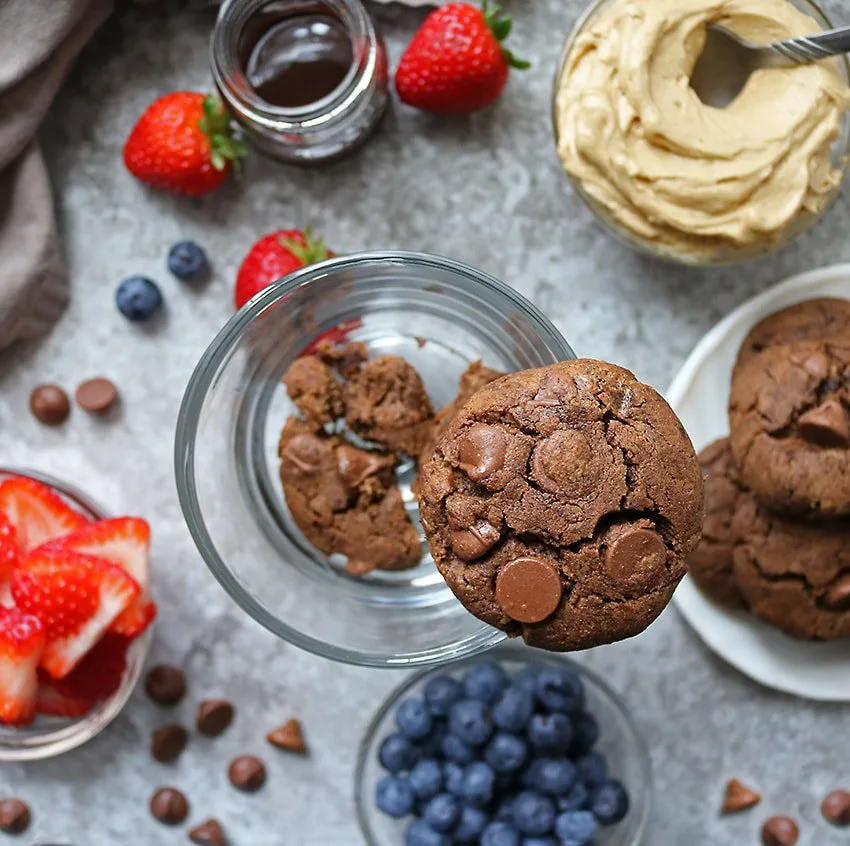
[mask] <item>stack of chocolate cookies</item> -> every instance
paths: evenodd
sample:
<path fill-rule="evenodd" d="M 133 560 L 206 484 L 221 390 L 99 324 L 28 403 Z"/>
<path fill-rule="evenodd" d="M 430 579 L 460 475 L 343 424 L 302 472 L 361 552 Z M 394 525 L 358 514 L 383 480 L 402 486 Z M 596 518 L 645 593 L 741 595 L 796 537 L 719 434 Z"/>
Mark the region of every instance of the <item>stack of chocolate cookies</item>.
<path fill-rule="evenodd" d="M 828 640 L 850 637 L 850 301 L 825 298 L 799 303 L 761 320 L 744 339 L 733 373 L 729 409 L 730 435 L 706 447 L 699 456 L 705 477 L 705 518 L 702 541 L 688 559 L 689 572 L 704 593 L 727 608 L 746 608 L 762 620 L 795 637 L 808 640 Z"/>

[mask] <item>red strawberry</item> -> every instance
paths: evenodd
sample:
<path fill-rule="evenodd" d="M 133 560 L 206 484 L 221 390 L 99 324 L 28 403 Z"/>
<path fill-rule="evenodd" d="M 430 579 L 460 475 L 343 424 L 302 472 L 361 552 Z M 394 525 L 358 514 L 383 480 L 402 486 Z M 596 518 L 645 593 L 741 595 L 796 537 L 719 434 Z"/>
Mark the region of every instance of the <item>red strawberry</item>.
<path fill-rule="evenodd" d="M 511 33 L 511 19 L 501 17 L 498 5 L 489 10 L 485 0 L 482 11 L 467 3 L 451 3 L 431 12 L 415 35 L 402 56 L 395 78 L 396 88 L 402 101 L 421 110 L 446 114 L 465 113 L 491 105 L 499 97 L 507 82 L 510 68 L 527 69 L 530 63 L 518 59 L 500 43 Z"/>
<path fill-rule="evenodd" d="M 38 671 L 38 687 L 35 708 L 37 713 L 53 716 L 71 718 L 77 718 L 85 715 L 97 704 L 94 700 L 83 697 L 69 696 L 60 692 L 55 686 L 56 681 L 43 670 Z"/>
<path fill-rule="evenodd" d="M 125 144 L 123 154 L 125 165 L 136 178 L 156 189 L 188 196 L 199 196 L 219 188 L 227 179 L 232 169 L 247 152 L 246 144 L 232 136 L 230 116 L 216 97 L 193 92 L 181 91 L 163 96 L 148 107 L 133 129 Z"/>
<path fill-rule="evenodd" d="M 107 633 L 85 656 L 65 678 L 52 680 L 53 688 L 64 696 L 73 699 L 103 700 L 115 693 L 120 686 L 126 669 L 126 656 L 131 640 L 120 635 Z"/>
<path fill-rule="evenodd" d="M 47 635 L 47 642 L 40 665 L 57 679 L 65 677 L 104 634 L 116 617 L 136 600 L 140 593 L 139 585 L 119 567 L 100 559 L 84 555 L 59 547 L 36 550 L 22 563 L 12 577 L 12 595 L 18 608 L 36 616 L 42 621 Z"/>
<path fill-rule="evenodd" d="M 328 250 L 322 238 L 314 238 L 309 227 L 305 227 L 304 231 L 294 230 L 279 230 L 265 235 L 254 244 L 244 259 L 238 271 L 234 294 L 235 305 L 238 310 L 257 293 L 272 283 L 305 266 L 333 257 L 334 253 Z"/>
<path fill-rule="evenodd" d="M 22 725 L 31 722 L 34 715 L 38 683 L 36 670 L 45 648 L 45 631 L 39 619 L 18 609 L 0 609 L 0 721 L 9 724 Z"/>
<path fill-rule="evenodd" d="M 31 479 L 22 477 L 12 477 L 0 483 L 0 511 L 15 528 L 19 548 L 24 554 L 53 539 L 78 530 L 88 522 L 84 516 L 70 508 L 50 487 Z"/>
<path fill-rule="evenodd" d="M 0 514 L 0 605 L 8 607 L 12 605 L 10 589 L 10 583 L 12 572 L 19 562 L 20 554 L 15 527 L 1 511 Z"/>
<path fill-rule="evenodd" d="M 110 627 L 110 631 L 129 637 L 135 637 L 144 632 L 156 616 L 156 606 L 150 596 L 150 564 L 149 560 L 150 530 L 149 525 L 143 518 L 123 517 L 91 523 L 75 533 L 53 542 L 50 547 L 63 547 L 85 555 L 103 559 L 121 568 L 134 579 L 141 589 L 139 597 L 117 617 Z"/>
<path fill-rule="evenodd" d="M 329 343 L 339 346 L 343 345 L 348 339 L 351 332 L 363 326 L 363 321 L 357 318 L 342 322 L 318 336 L 309 344 L 304 349 L 300 354 L 300 356 L 314 355 L 318 350 L 320 344 Z"/>

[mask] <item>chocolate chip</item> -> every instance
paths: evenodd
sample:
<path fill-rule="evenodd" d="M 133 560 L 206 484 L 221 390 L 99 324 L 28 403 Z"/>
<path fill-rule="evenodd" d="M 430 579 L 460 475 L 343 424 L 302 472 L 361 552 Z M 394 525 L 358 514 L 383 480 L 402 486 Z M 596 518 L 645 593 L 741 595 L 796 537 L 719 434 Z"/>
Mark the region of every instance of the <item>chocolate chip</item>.
<path fill-rule="evenodd" d="M 145 689 L 149 697 L 158 704 L 164 706 L 173 706 L 180 702 L 186 693 L 186 683 L 184 674 L 179 668 L 168 665 L 158 665 L 151 669 L 146 677 Z"/>
<path fill-rule="evenodd" d="M 154 759 L 162 763 L 169 763 L 174 761 L 183 753 L 188 741 L 188 733 L 184 727 L 178 724 L 170 724 L 161 727 L 153 732 L 151 743 L 151 754 Z"/>
<path fill-rule="evenodd" d="M 760 802 L 761 796 L 756 792 L 738 780 L 733 778 L 727 783 L 722 809 L 723 813 L 728 814 L 740 812 L 754 806 Z"/>
<path fill-rule="evenodd" d="M 78 405 L 87 411 L 95 413 L 105 413 L 115 404 L 118 398 L 118 391 L 114 384 L 106 378 L 98 377 L 86 381 L 79 385 L 75 393 L 75 399 Z"/>
<path fill-rule="evenodd" d="M 839 400 L 832 398 L 827 400 L 818 407 L 807 412 L 800 417 L 798 423 L 798 432 L 801 438 L 813 444 L 823 447 L 845 447 L 850 445 L 850 415 Z"/>
<path fill-rule="evenodd" d="M 461 469 L 474 481 L 483 481 L 504 466 L 506 450 L 506 436 L 503 430 L 495 426 L 479 423 L 475 423 L 459 441 L 458 452 L 458 463 Z"/>
<path fill-rule="evenodd" d="M 613 538 L 608 545 L 605 555 L 605 570 L 616 581 L 623 583 L 638 577 L 642 583 L 650 581 L 658 572 L 664 568 L 667 557 L 667 550 L 663 540 L 658 533 L 651 529 L 636 527 L 628 527 Z"/>
<path fill-rule="evenodd" d="M 282 451 L 281 458 L 291 463 L 303 473 L 310 475 L 317 473 L 320 468 L 321 443 L 315 435 L 303 433 L 292 438 Z"/>
<path fill-rule="evenodd" d="M 238 789 L 247 792 L 254 792 L 258 790 L 264 785 L 266 778 L 266 772 L 264 763 L 257 756 L 246 755 L 238 757 L 232 761 L 228 769 L 228 775 L 231 782 Z"/>
<path fill-rule="evenodd" d="M 513 620 L 523 623 L 537 623 L 547 618 L 556 610 L 560 602 L 563 588 L 558 571 L 552 564 L 534 557 L 520 557 L 507 564 L 499 573 L 496 584 L 496 598 L 503 611 Z"/>
<path fill-rule="evenodd" d="M 9 834 L 19 834 L 25 831 L 29 826 L 31 820 L 31 816 L 29 808 L 22 800 L 15 798 L 9 798 L 0 801 L 0 831 Z"/>
<path fill-rule="evenodd" d="M 220 823 L 214 819 L 210 819 L 189 831 L 189 837 L 192 842 L 204 846 L 226 846 L 227 841 Z"/>
<path fill-rule="evenodd" d="M 70 413 L 70 401 L 66 392 L 59 386 L 52 384 L 43 384 L 36 387 L 32 392 L 30 398 L 30 409 L 35 418 L 40 422 L 46 425 L 53 426 L 58 425 L 66 421 Z"/>
<path fill-rule="evenodd" d="M 587 471 L 593 457 L 592 448 L 586 436 L 581 432 L 574 430 L 558 430 L 536 446 L 532 454 L 531 467 L 533 480 L 545 490 L 551 493 L 558 493 L 562 492 L 573 495 L 582 495 L 597 481 Z"/>
<path fill-rule="evenodd" d="M 268 742 L 277 747 L 288 751 L 303 754 L 307 753 L 307 747 L 299 721 L 295 719 L 290 719 L 279 728 L 267 734 L 266 738 Z"/>
<path fill-rule="evenodd" d="M 500 540 L 500 532 L 486 520 L 479 519 L 473 525 L 466 528 L 452 528 L 450 535 L 450 543 L 453 550 L 458 557 L 465 561 L 472 561 L 480 557 L 490 550 Z"/>
<path fill-rule="evenodd" d="M 176 825 L 181 823 L 187 818 L 189 811 L 189 805 L 184 793 L 174 788 L 159 788 L 150 799 L 150 810 L 154 817 L 161 822 L 168 825 Z"/>
<path fill-rule="evenodd" d="M 824 799 L 821 805 L 821 811 L 824 818 L 831 824 L 838 827 L 846 827 L 850 826 L 850 791 L 841 789 L 830 792 Z"/>
<path fill-rule="evenodd" d="M 196 718 L 196 725 L 199 732 L 209 737 L 216 737 L 225 731 L 231 723 L 234 715 L 234 709 L 231 703 L 222 699 L 201 701 Z"/>
<path fill-rule="evenodd" d="M 797 824 L 791 819 L 787 817 L 777 816 L 769 819 L 765 822 L 762 831 L 762 843 L 766 846 L 794 846 L 797 842 L 799 835 L 799 830 Z"/>
<path fill-rule="evenodd" d="M 841 611 L 850 609 L 850 575 L 845 575 L 829 588 L 824 598 L 824 604 L 831 610 Z"/>
<path fill-rule="evenodd" d="M 339 476 L 348 489 L 355 489 L 369 477 L 390 466 L 390 460 L 381 455 L 369 453 L 346 444 L 342 444 L 335 450 Z"/>

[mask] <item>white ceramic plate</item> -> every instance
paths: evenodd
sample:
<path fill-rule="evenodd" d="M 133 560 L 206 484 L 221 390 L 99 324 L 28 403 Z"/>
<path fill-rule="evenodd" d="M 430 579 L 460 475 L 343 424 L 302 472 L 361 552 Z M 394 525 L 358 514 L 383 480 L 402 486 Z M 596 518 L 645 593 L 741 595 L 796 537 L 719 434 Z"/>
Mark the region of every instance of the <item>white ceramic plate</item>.
<path fill-rule="evenodd" d="M 850 702 L 850 642 L 810 643 L 795 640 L 766 625 L 747 613 L 727 611 L 703 596 L 687 576 L 673 597 L 681 613 L 708 647 L 738 670 L 765 686 L 813 700 L 839 702 Z M 707 333 L 688 358 L 667 392 L 668 400 L 681 419 L 698 450 L 729 432 L 726 410 L 732 369 L 742 340 L 751 327 L 763 317 L 796 302 L 820 296 L 850 297 L 850 264 L 841 264 L 796 276 L 746 302 Z"/>

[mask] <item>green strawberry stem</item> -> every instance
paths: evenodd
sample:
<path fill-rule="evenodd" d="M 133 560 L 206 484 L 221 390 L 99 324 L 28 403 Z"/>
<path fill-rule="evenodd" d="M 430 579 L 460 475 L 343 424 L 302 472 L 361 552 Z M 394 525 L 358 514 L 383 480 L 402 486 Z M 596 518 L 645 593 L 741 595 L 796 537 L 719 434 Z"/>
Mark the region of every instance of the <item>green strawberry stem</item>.
<path fill-rule="evenodd" d="M 300 261 L 306 266 L 323 261 L 331 256 L 322 237 L 314 237 L 309 224 L 303 230 L 304 244 L 293 238 L 279 238 L 280 245 L 288 250 Z"/>
<path fill-rule="evenodd" d="M 208 95 L 203 102 L 203 108 L 204 116 L 200 119 L 198 124 L 201 130 L 209 140 L 211 148 L 211 161 L 216 170 L 222 170 L 226 167 L 228 162 L 232 163 L 235 173 L 239 173 L 240 159 L 248 155 L 248 146 L 246 142 L 234 136 L 233 127 L 230 116 L 218 98 L 213 95 Z"/>
<path fill-rule="evenodd" d="M 483 0 L 482 9 L 486 22 L 496 39 L 500 44 L 503 56 L 510 67 L 519 70 L 525 70 L 531 67 L 531 63 L 516 56 L 501 43 L 508 38 L 512 29 L 512 19 L 508 17 L 500 17 L 502 10 L 499 5 L 489 6 L 487 0 Z"/>

